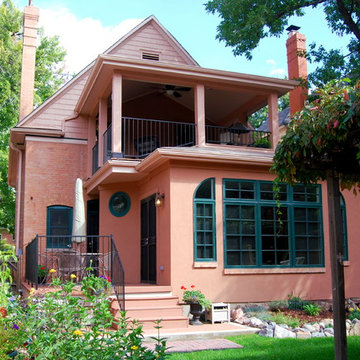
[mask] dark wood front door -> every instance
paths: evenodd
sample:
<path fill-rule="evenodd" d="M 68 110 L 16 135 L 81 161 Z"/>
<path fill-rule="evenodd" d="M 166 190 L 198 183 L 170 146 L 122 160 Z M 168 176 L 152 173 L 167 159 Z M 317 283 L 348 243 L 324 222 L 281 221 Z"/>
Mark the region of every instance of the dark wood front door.
<path fill-rule="evenodd" d="M 89 235 L 87 239 L 87 253 L 98 253 L 99 247 L 98 241 L 99 229 L 99 199 L 96 199 L 87 201 L 87 235 Z"/>
<path fill-rule="evenodd" d="M 141 201 L 141 282 L 145 282 L 156 283 L 156 218 L 155 195 L 153 195 Z"/>

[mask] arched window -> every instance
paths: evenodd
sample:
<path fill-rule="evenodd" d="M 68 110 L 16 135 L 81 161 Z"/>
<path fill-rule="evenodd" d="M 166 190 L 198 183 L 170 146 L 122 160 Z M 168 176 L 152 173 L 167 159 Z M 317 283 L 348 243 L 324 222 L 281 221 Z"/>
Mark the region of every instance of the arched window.
<path fill-rule="evenodd" d="M 47 248 L 66 248 L 71 243 L 72 225 L 72 217 L 73 211 L 72 207 L 58 205 L 54 206 L 49 206 L 47 209 Z"/>
<path fill-rule="evenodd" d="M 200 183 L 194 194 L 194 257 L 195 261 L 216 261 L 216 233 L 215 210 L 215 178 L 208 178 Z"/>
<path fill-rule="evenodd" d="M 344 259 L 346 262 L 349 258 L 348 257 L 348 249 L 347 230 L 347 223 L 346 210 L 346 206 L 344 198 L 342 194 L 340 194 L 340 205 L 342 221 L 342 225 L 343 245 L 343 249 Z"/>

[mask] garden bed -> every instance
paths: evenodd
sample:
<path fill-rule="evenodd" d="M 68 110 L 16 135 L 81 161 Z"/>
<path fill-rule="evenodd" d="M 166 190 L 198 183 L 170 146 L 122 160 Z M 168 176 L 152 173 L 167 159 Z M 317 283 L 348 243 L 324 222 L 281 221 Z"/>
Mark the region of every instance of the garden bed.
<path fill-rule="evenodd" d="M 284 310 L 279 310 L 281 313 L 287 316 L 291 316 L 292 318 L 296 318 L 300 320 L 300 324 L 302 325 L 306 323 L 309 323 L 320 322 L 325 319 L 333 319 L 333 313 L 330 311 L 326 311 L 324 310 L 319 313 L 319 315 L 310 315 L 306 314 L 303 310 L 299 310 L 283 309 Z M 272 312 L 272 314 L 276 314 L 276 312 Z"/>

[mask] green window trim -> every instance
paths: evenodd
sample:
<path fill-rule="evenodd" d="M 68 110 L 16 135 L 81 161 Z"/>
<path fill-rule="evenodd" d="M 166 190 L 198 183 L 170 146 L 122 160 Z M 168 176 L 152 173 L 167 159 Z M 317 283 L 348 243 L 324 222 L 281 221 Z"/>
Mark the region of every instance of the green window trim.
<path fill-rule="evenodd" d="M 196 189 L 194 193 L 193 209 L 194 239 L 194 262 L 207 262 L 216 261 L 216 225 L 215 210 L 216 206 L 215 199 L 215 178 L 208 178 L 201 182 Z"/>
<path fill-rule="evenodd" d="M 68 248 L 71 244 L 72 226 L 73 208 L 68 206 L 56 205 L 52 206 L 47 206 L 47 248 Z"/>
<path fill-rule="evenodd" d="M 272 189 L 273 183 L 269 181 L 233 179 L 223 179 L 224 247 L 224 258 L 225 268 L 264 268 L 307 267 L 324 267 L 324 253 L 322 223 L 322 212 L 321 189 L 320 185 L 305 186 L 301 184 L 291 187 L 286 184 L 280 184 L 280 198 L 281 222 L 278 221 L 278 207 Z"/>

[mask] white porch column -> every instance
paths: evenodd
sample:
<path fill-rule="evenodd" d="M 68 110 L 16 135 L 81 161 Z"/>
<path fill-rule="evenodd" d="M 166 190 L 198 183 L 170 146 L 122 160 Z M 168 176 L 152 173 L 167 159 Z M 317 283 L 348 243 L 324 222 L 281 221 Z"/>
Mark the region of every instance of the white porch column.
<path fill-rule="evenodd" d="M 204 85 L 200 84 L 197 84 L 195 88 L 195 97 L 194 101 L 195 103 L 195 120 L 196 128 L 195 137 L 196 137 L 195 141 L 196 145 L 200 146 L 204 146 L 206 142 L 205 125 L 205 89 Z"/>
<path fill-rule="evenodd" d="M 99 119 L 98 140 L 98 164 L 100 168 L 103 164 L 104 152 L 104 142 L 103 135 L 107 128 L 107 100 L 106 98 L 102 98 L 99 102 Z"/>
<path fill-rule="evenodd" d="M 122 157 L 122 123 L 122 75 L 118 72 L 114 72 L 112 82 L 112 152 L 115 157 Z"/>
<path fill-rule="evenodd" d="M 269 119 L 269 125 L 271 133 L 271 149 L 275 149 L 278 143 L 280 138 L 279 131 L 279 126 L 278 105 L 278 97 L 277 93 L 271 93 L 268 97 Z"/>

